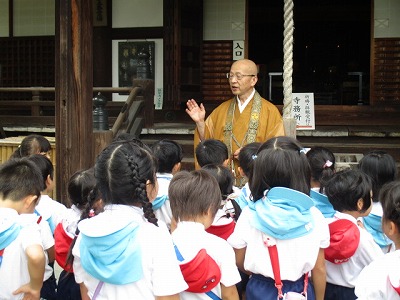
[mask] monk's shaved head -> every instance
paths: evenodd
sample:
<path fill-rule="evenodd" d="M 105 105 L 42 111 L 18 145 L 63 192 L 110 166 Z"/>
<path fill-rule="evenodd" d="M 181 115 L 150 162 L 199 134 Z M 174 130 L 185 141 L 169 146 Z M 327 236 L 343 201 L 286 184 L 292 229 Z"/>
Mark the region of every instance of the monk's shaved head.
<path fill-rule="evenodd" d="M 241 69 L 243 73 L 243 74 L 256 75 L 257 75 L 257 67 L 255 63 L 251 60 L 247 59 L 243 59 L 235 61 L 232 65 L 231 68 L 232 69 Z"/>

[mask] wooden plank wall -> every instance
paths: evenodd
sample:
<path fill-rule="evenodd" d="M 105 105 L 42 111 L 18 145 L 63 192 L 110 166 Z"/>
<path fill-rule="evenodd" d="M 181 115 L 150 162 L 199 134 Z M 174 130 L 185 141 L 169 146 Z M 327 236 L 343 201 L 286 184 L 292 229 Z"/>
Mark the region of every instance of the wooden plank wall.
<path fill-rule="evenodd" d="M 202 80 L 203 90 L 203 100 L 205 104 L 209 104 L 211 106 L 215 106 L 219 104 L 223 101 L 229 99 L 232 95 L 229 87 L 229 83 L 225 75 L 230 69 L 232 62 L 232 53 L 233 41 L 204 41 L 203 46 L 203 76 Z"/>
<path fill-rule="evenodd" d="M 376 105 L 387 103 L 400 104 L 400 38 L 375 38 L 374 54 L 373 77 L 371 81 L 373 85 L 372 88 L 372 95 L 373 93 L 372 103 Z"/>

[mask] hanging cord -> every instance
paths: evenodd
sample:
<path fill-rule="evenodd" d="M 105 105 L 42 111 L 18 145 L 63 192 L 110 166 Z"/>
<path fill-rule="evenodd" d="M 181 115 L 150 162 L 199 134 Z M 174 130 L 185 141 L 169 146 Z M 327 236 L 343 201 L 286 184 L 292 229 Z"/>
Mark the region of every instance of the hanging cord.
<path fill-rule="evenodd" d="M 284 50 L 283 81 L 283 92 L 284 96 L 283 105 L 283 118 L 287 119 L 291 118 L 292 102 L 292 84 L 293 62 L 293 34 L 294 30 L 293 19 L 293 0 L 284 0 L 284 35 L 283 46 Z"/>

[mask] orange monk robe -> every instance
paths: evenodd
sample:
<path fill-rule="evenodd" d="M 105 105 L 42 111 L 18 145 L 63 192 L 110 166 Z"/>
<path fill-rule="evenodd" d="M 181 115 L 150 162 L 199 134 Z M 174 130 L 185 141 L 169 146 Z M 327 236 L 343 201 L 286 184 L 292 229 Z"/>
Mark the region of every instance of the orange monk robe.
<path fill-rule="evenodd" d="M 262 104 L 260 112 L 258 129 L 255 142 L 264 142 L 270 138 L 284 135 L 284 128 L 281 114 L 275 105 L 264 99 L 262 99 Z M 226 123 L 226 119 L 231 101 L 238 101 L 234 98 L 226 101 L 213 110 L 211 114 L 207 118 L 205 122 L 205 139 L 209 139 L 211 138 L 220 140 L 224 143 L 224 128 Z M 233 134 L 238 142 L 241 143 L 245 137 L 250 119 L 251 111 L 254 97 L 246 106 L 241 114 L 236 103 L 233 120 Z M 198 131 L 196 128 L 194 136 L 194 150 L 200 142 Z M 231 144 L 232 148 L 230 152 L 232 154 L 240 147 L 232 140 Z M 234 160 L 235 172 L 238 175 L 239 174 L 237 170 L 238 164 L 237 160 Z M 196 160 L 195 166 L 197 170 L 200 168 Z M 246 139 L 243 144 L 243 147 L 246 143 Z"/>

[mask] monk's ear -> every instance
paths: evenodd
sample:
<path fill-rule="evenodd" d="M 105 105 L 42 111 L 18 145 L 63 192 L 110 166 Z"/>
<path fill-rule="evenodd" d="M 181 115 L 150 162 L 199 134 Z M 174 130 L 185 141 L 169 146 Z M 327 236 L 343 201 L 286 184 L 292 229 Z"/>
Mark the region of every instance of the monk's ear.
<path fill-rule="evenodd" d="M 258 81 L 258 76 L 256 75 L 257 76 L 253 76 L 251 79 L 251 85 L 254 86 L 255 86 Z"/>

